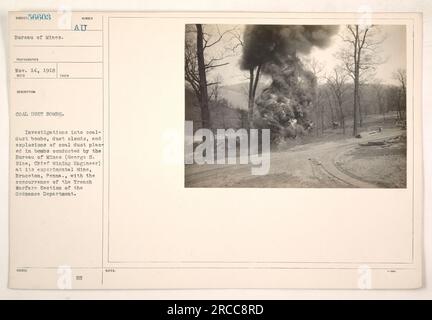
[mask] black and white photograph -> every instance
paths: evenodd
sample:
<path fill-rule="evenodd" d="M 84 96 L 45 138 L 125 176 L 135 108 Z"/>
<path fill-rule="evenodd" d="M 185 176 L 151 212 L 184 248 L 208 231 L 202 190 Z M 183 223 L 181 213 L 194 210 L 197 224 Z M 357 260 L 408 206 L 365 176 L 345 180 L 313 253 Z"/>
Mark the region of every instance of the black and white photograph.
<path fill-rule="evenodd" d="M 361 23 L 349 25 L 260 25 L 186 24 L 185 30 L 184 74 L 185 78 L 185 187 L 212 188 L 407 188 L 407 49 L 405 25 L 378 25 Z"/>
<path fill-rule="evenodd" d="M 432 90 L 432 7 L 421 0 L 401 4 L 382 0 L 342 1 L 309 0 L 301 1 L 232 2 L 200 0 L 193 4 L 151 2 L 114 4 L 112 0 L 94 6 L 75 0 L 73 6 L 63 7 L 9 4 L 0 2 L 4 19 L 0 55 L 0 74 L 5 79 L 0 100 L 3 171 L 0 222 L 0 299 L 145 299 L 163 302 L 144 310 L 145 318 L 199 319 L 242 316 L 271 318 L 287 308 L 264 303 L 271 300 L 328 299 L 411 299 L 432 297 L 430 285 L 432 247 L 427 245 L 432 235 L 430 194 L 432 166 Z"/>

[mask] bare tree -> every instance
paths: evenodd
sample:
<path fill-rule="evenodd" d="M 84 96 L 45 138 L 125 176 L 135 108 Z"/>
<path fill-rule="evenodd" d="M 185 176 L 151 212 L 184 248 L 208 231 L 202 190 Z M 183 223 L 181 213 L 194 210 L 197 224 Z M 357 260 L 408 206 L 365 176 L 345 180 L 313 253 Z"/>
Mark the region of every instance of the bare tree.
<path fill-rule="evenodd" d="M 330 88 L 325 88 L 324 93 L 327 100 L 327 101 L 331 115 L 331 121 L 332 123 L 335 122 L 335 112 L 333 108 L 332 93 L 329 89 Z"/>
<path fill-rule="evenodd" d="M 341 37 L 344 42 L 347 43 L 347 47 L 341 50 L 338 56 L 343 63 L 345 68 L 352 79 L 354 84 L 353 102 L 353 134 L 355 137 L 358 133 L 359 120 L 361 119 L 359 102 L 360 94 L 361 75 L 374 70 L 377 65 L 383 62 L 378 53 L 379 46 L 384 40 L 383 36 L 378 38 L 379 30 L 376 26 L 370 25 L 363 26 L 357 25 L 346 25 L 346 32 Z"/>
<path fill-rule="evenodd" d="M 314 111 L 316 122 L 318 125 L 318 120 L 320 120 L 321 135 L 324 131 L 324 114 L 325 112 L 323 100 L 323 91 L 319 87 L 319 81 L 324 77 L 323 75 L 324 65 L 316 59 L 312 58 L 307 64 L 307 66 L 310 70 L 314 76 L 317 84 L 314 89 L 313 100 Z M 316 134 L 319 135 L 319 129 L 317 125 L 316 130 Z"/>
<path fill-rule="evenodd" d="M 208 105 L 208 93 L 207 88 L 206 69 L 206 65 L 204 59 L 204 47 L 203 30 L 201 24 L 196 24 L 197 32 L 197 56 L 199 88 L 200 97 L 199 99 L 201 108 L 202 122 L 202 126 L 207 129 L 210 125 L 210 115 Z"/>
<path fill-rule="evenodd" d="M 385 99 L 386 99 L 385 92 L 385 87 L 381 82 L 380 80 L 376 80 L 374 86 L 373 86 L 375 93 L 377 107 L 376 109 L 383 117 L 383 122 L 385 122 L 385 115 L 387 111 L 387 107 Z"/>
<path fill-rule="evenodd" d="M 398 81 L 399 85 L 398 92 L 397 107 L 398 105 L 398 116 L 401 120 L 405 119 L 406 111 L 406 80 L 407 82 L 406 75 L 406 70 L 404 69 L 399 69 L 393 74 L 393 78 Z"/>
<path fill-rule="evenodd" d="M 222 83 L 222 76 L 218 74 L 214 79 L 214 83 L 211 87 L 209 98 L 210 104 L 214 108 L 215 108 L 216 113 L 222 120 L 222 127 L 226 129 L 226 123 L 225 108 L 228 107 L 228 103 L 225 99 L 221 99 L 220 96 L 220 83 Z"/>
<path fill-rule="evenodd" d="M 215 78 L 211 87 L 209 98 L 209 100 L 213 100 L 214 102 L 218 102 L 220 95 L 220 85 L 222 82 L 222 76 L 218 74 Z"/>
<path fill-rule="evenodd" d="M 248 71 L 248 76 L 249 84 L 247 92 L 248 96 L 248 117 L 249 127 L 251 128 L 254 126 L 253 121 L 254 106 L 255 102 L 256 93 L 261 72 L 264 63 L 262 63 L 255 66 L 251 66 Z M 244 47 L 244 43 L 241 35 L 237 32 L 233 31 L 232 33 L 232 39 L 236 40 L 237 44 L 235 45 L 234 49 L 238 47 Z"/>
<path fill-rule="evenodd" d="M 339 68 L 335 68 L 332 75 L 326 77 L 327 79 L 327 84 L 330 90 L 334 96 L 338 107 L 339 113 L 339 117 L 343 132 L 345 135 L 345 115 L 343 109 L 344 96 L 347 89 L 346 82 L 348 75 L 343 69 Z"/>
<path fill-rule="evenodd" d="M 208 57 L 206 55 L 206 49 L 210 48 L 216 45 L 222 40 L 225 35 L 229 34 L 232 30 L 227 30 L 221 33 L 218 27 L 215 37 L 205 32 L 203 25 L 199 24 L 195 25 L 187 25 L 186 30 L 185 53 L 185 79 L 189 84 L 194 92 L 200 105 L 202 126 L 207 128 L 210 127 L 209 96 L 208 91 L 208 87 L 218 84 L 218 81 L 210 82 L 207 81 L 207 73 L 213 69 L 228 64 L 221 61 L 227 57 L 223 55 Z M 196 32 L 196 38 L 194 35 Z"/>

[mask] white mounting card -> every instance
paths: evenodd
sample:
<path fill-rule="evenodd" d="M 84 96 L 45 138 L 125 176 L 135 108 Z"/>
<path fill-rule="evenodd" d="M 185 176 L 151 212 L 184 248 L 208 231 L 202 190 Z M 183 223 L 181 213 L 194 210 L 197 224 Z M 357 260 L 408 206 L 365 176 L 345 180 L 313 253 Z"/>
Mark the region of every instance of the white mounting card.
<path fill-rule="evenodd" d="M 422 227 L 423 193 L 422 132 L 422 14 L 415 13 L 273 13 L 64 12 L 34 11 L 9 13 L 10 173 L 10 256 L 9 287 L 27 289 L 253 288 L 330 288 L 381 289 L 418 288 L 422 286 Z"/>

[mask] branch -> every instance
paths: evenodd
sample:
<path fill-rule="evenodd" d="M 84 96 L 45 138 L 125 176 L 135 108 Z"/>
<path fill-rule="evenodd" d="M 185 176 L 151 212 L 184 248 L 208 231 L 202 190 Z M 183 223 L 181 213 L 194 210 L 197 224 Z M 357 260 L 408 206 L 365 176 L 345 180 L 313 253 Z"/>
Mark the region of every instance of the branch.
<path fill-rule="evenodd" d="M 218 67 L 230 64 L 228 63 L 221 63 L 223 64 L 211 65 L 205 66 L 206 69 L 209 69 Z"/>
<path fill-rule="evenodd" d="M 207 83 L 207 86 L 210 86 L 220 84 L 220 82 L 210 82 L 212 83 Z"/>
<path fill-rule="evenodd" d="M 225 35 L 237 29 L 235 29 L 235 28 L 227 30 L 222 33 L 221 34 L 218 25 L 217 28 L 219 36 L 216 40 L 209 44 L 208 43 L 208 39 L 205 43 L 203 47 L 204 50 L 213 46 L 221 41 Z"/>

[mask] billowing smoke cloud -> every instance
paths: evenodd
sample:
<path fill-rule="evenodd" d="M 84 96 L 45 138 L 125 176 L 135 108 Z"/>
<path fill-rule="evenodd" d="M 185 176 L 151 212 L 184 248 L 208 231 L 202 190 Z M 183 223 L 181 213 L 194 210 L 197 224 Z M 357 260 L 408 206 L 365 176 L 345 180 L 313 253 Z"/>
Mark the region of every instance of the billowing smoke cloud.
<path fill-rule="evenodd" d="M 244 41 L 243 53 L 241 63 L 241 68 L 245 70 L 261 65 L 277 60 L 281 57 L 289 55 L 294 55 L 297 53 L 308 54 L 314 46 L 322 48 L 327 46 L 330 42 L 332 36 L 336 34 L 338 30 L 338 26 L 328 25 L 324 26 L 320 25 L 248 25 L 245 29 L 243 37 Z"/>
<path fill-rule="evenodd" d="M 272 84 L 264 90 L 256 100 L 257 107 L 254 113 L 255 127 L 271 129 L 273 141 L 281 137 L 295 137 L 306 129 L 311 129 L 311 124 L 308 114 L 312 108 L 313 96 L 315 92 L 316 80 L 312 72 L 306 69 L 297 54 L 307 55 L 313 47 L 323 48 L 329 45 L 331 41 L 331 37 L 337 33 L 339 27 L 333 26 L 307 25 L 303 26 L 297 25 L 279 26 L 275 25 L 255 25 L 246 27 L 244 34 L 244 42 L 241 69 L 248 70 L 261 66 L 261 72 L 272 77 Z"/>

